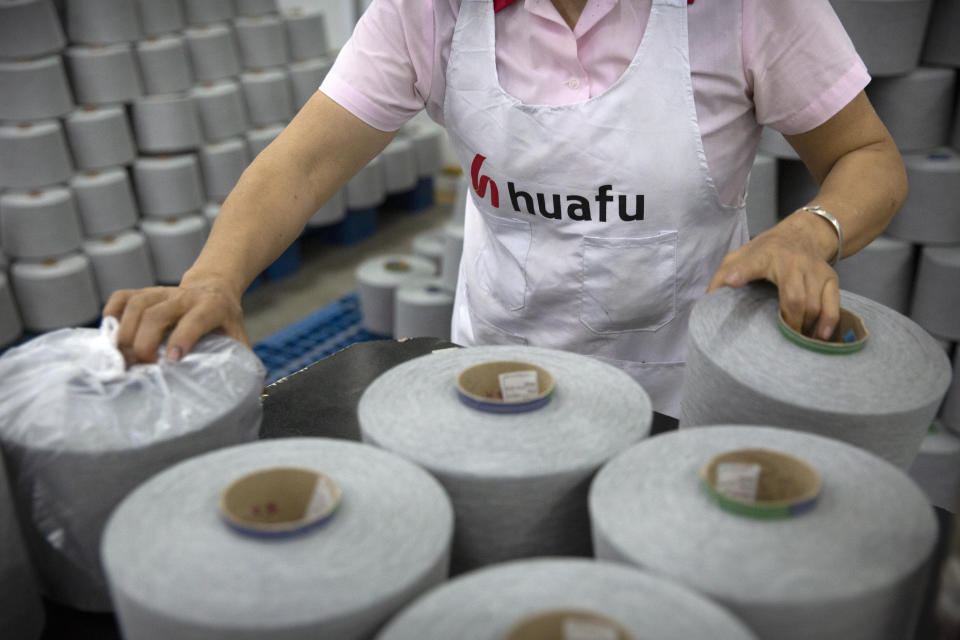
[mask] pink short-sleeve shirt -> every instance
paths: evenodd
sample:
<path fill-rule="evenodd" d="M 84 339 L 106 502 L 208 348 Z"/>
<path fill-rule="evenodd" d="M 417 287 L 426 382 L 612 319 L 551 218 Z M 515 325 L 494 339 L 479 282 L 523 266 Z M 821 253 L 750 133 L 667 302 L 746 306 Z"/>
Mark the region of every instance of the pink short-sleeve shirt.
<path fill-rule="evenodd" d="M 726 205 L 741 202 L 762 125 L 770 126 L 786 134 L 802 133 L 817 127 L 842 109 L 866 86 L 871 78 L 827 0 L 696 0 L 688 6 L 689 44 L 694 100 L 710 172 Z M 577 102 L 602 93 L 620 77 L 637 51 L 651 8 L 651 0 L 589 0 L 572 31 L 549 0 L 518 0 L 496 12 L 496 56 L 499 79 L 504 90 L 527 104 L 560 104 Z M 319 89 L 369 125 L 385 131 L 394 131 L 423 108 L 442 125 L 446 67 L 461 0 L 374 0 L 363 16 Z"/>

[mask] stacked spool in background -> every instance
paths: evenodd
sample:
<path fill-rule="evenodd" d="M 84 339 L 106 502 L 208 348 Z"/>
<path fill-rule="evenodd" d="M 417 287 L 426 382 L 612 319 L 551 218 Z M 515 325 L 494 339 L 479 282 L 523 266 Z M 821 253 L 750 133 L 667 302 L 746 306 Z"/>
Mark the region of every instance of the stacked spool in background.
<path fill-rule="evenodd" d="M 364 328 L 374 334 L 388 336 L 393 334 L 395 317 L 395 298 L 397 290 L 405 284 L 417 281 L 435 274 L 435 265 L 427 259 L 413 255 L 391 254 L 366 260 L 356 270 Z"/>

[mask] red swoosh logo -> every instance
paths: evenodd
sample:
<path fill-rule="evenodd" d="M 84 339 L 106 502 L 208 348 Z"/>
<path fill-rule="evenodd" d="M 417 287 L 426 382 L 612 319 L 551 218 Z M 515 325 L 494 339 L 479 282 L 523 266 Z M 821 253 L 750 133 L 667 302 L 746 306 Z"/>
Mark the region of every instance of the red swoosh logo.
<path fill-rule="evenodd" d="M 472 186 L 480 198 L 485 198 L 488 185 L 491 193 L 490 198 L 493 207 L 499 208 L 499 195 L 497 185 L 492 179 L 485 175 L 480 175 L 480 168 L 487 157 L 477 154 L 473 160 L 471 168 Z"/>

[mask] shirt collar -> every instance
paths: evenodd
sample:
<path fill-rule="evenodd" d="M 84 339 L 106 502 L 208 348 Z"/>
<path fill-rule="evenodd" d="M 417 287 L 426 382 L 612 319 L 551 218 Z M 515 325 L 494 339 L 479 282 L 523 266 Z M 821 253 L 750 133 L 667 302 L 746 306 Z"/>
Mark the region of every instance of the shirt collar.
<path fill-rule="evenodd" d="M 494 12 L 497 12 L 513 4 L 517 0 L 494 0 Z"/>

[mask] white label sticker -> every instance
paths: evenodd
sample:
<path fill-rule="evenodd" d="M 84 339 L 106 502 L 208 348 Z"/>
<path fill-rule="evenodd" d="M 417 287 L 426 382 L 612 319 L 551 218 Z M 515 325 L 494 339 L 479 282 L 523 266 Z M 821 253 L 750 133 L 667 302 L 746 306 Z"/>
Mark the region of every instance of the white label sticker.
<path fill-rule="evenodd" d="M 535 399 L 539 393 L 538 378 L 536 370 L 527 370 L 502 373 L 498 376 L 503 402 L 520 402 Z"/>
<path fill-rule="evenodd" d="M 303 518 L 307 519 L 320 516 L 328 512 L 335 499 L 330 487 L 324 480 L 318 480 L 315 487 L 314 492 L 304 512 Z"/>
<path fill-rule="evenodd" d="M 716 480 L 716 488 L 719 493 L 734 499 L 752 502 L 756 500 L 759 480 L 761 472 L 761 465 L 757 464 L 731 463 L 721 463 L 717 465 Z"/>
<path fill-rule="evenodd" d="M 572 618 L 564 618 L 562 628 L 563 640 L 619 640 L 619 634 L 616 629 L 597 621 L 591 621 Z"/>

